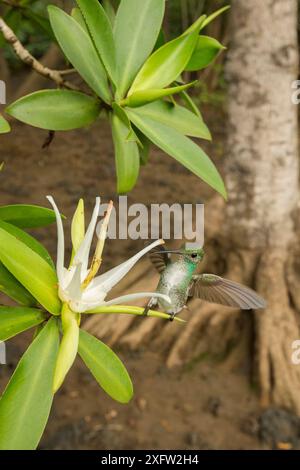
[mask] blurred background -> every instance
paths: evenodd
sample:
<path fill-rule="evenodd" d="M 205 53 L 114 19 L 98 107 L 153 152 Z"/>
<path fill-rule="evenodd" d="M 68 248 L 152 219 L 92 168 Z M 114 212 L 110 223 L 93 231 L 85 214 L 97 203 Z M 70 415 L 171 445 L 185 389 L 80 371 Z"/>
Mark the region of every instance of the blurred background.
<path fill-rule="evenodd" d="M 79 358 L 55 399 L 50 420 L 40 447 L 46 449 L 300 449 L 300 366 L 292 363 L 292 342 L 300 338 L 299 325 L 300 294 L 299 234 L 298 108 L 292 99 L 298 77 L 298 1 L 291 0 L 168 0 L 164 28 L 167 40 L 178 35 L 203 13 L 208 14 L 230 3 L 231 9 L 209 25 L 204 34 L 215 37 L 227 48 L 207 70 L 187 77 L 200 79 L 193 95 L 213 135 L 213 143 L 200 143 L 217 165 L 227 184 L 229 199 L 227 204 L 203 183 L 168 156 L 153 147 L 149 164 L 143 168 L 136 188 L 129 194 L 128 203 L 205 203 L 205 258 L 200 271 L 223 275 L 253 287 L 267 299 L 268 306 L 264 312 L 247 313 L 193 301 L 182 317 L 189 321 L 185 326 L 149 319 L 118 317 L 88 319 L 84 326 L 119 352 L 133 379 L 136 394 L 129 405 L 116 404 L 102 392 Z M 68 237 L 71 217 L 79 198 L 84 197 L 89 214 L 97 194 L 116 203 L 114 154 L 109 125 L 104 119 L 87 129 L 56 134 L 50 146 L 42 148 L 48 133 L 11 120 L 12 133 L 0 137 L 0 161 L 6 162 L 1 177 L 1 204 L 28 203 L 47 205 L 45 195 L 52 194 L 67 219 L 66 224 Z M 0 13 L 27 49 L 52 69 L 62 69 L 67 65 L 55 43 L 47 18 L 46 5 L 53 2 L 70 12 L 73 1 L 35 1 L 1 0 Z M 7 83 L 7 103 L 32 91 L 54 86 L 22 63 L 0 35 L 0 79 Z M 157 276 L 149 261 L 144 259 L 118 287 L 118 293 L 155 288 Z M 104 269 L 114 266 L 139 250 L 144 241 L 108 241 L 105 248 Z M 2 390 L 29 341 L 30 334 L 26 333 L 7 343 L 8 365 L 0 367 L 0 384 Z M 56 250 L 56 230 L 55 226 L 33 232 L 55 257 Z M 118 0 L 110 2 L 117 8 Z"/>

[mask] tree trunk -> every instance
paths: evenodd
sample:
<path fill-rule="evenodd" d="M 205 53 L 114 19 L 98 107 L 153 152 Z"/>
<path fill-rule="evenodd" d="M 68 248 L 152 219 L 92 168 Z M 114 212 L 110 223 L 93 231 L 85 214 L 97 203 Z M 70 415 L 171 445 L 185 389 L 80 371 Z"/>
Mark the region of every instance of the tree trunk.
<path fill-rule="evenodd" d="M 300 294 L 299 240 L 296 236 L 296 219 L 299 199 L 298 134 L 297 107 L 291 101 L 292 83 L 298 76 L 297 0 L 232 0 L 231 19 L 231 40 L 226 67 L 229 90 L 227 154 L 225 169 L 229 200 L 225 210 L 219 198 L 215 198 L 215 204 L 206 210 L 206 227 L 210 228 L 208 246 L 210 265 L 203 268 L 203 272 L 215 272 L 252 286 L 264 296 L 267 302 L 267 309 L 255 313 L 255 336 L 251 335 L 251 315 L 207 303 L 199 309 L 199 303 L 194 301 L 189 305 L 188 321 L 185 326 L 170 324 L 163 326 L 153 319 L 144 321 L 150 326 L 134 323 L 127 328 L 118 327 L 122 333 L 121 343 L 134 348 L 140 346 L 142 341 L 151 339 L 151 344 L 167 353 L 167 365 L 173 366 L 189 361 L 208 351 L 215 353 L 226 352 L 236 343 L 249 353 L 249 341 L 255 341 L 257 372 L 261 390 L 262 404 L 267 406 L 270 402 L 291 409 L 300 414 L 300 367 L 292 364 L 291 359 L 293 341 L 300 338 L 299 326 Z M 106 331 L 107 336 L 114 331 L 115 326 Z M 235 357 L 240 355 L 241 348 L 235 350 Z M 216 220 L 223 215 L 223 224 Z"/>

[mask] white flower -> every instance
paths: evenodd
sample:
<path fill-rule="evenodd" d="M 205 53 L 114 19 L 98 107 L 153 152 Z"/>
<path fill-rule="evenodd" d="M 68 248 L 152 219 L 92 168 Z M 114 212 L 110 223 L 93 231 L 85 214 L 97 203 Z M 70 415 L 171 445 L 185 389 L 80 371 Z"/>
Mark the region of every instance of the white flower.
<path fill-rule="evenodd" d="M 144 292 L 122 296 L 109 301 L 105 301 L 106 296 L 113 287 L 123 278 L 142 256 L 148 252 L 153 248 L 164 243 L 164 240 L 157 240 L 123 263 L 103 274 L 96 277 L 97 272 L 101 263 L 101 258 L 110 215 L 112 208 L 112 202 L 109 204 L 107 212 L 102 224 L 95 253 L 90 268 L 88 268 L 90 251 L 93 237 L 96 228 L 100 205 L 100 198 L 97 196 L 95 206 L 90 223 L 80 244 L 73 257 L 70 267 L 66 269 L 64 263 L 65 252 L 64 243 L 64 231 L 61 216 L 52 196 L 46 196 L 55 211 L 58 237 L 57 248 L 57 262 L 56 267 L 59 286 L 59 296 L 61 300 L 69 305 L 70 309 L 74 312 L 81 313 L 92 310 L 98 307 L 103 306 L 115 305 L 145 297 L 159 297 L 164 299 L 165 301 L 170 302 L 169 297 L 155 292 Z"/>

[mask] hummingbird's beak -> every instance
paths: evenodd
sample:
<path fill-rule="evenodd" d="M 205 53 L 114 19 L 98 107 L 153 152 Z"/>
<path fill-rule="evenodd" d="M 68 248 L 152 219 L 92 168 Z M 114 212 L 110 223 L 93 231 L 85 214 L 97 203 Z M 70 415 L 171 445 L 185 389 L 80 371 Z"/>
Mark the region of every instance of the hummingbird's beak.
<path fill-rule="evenodd" d="M 183 255 L 184 253 L 182 251 L 176 250 L 164 250 L 163 253 L 178 254 Z M 161 255 L 162 251 L 155 251 L 152 253 L 160 253 Z"/>

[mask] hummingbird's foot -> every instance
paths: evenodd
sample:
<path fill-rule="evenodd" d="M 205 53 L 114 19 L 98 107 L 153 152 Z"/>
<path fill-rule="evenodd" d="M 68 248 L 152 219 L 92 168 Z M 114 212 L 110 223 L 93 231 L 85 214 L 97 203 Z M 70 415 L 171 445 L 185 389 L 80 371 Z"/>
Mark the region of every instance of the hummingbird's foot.
<path fill-rule="evenodd" d="M 176 315 L 177 314 L 174 313 L 170 314 L 170 316 L 169 321 L 172 322 L 174 321 Z"/>
<path fill-rule="evenodd" d="M 150 311 L 150 306 L 146 306 L 143 312 L 142 316 L 143 316 L 147 317 L 148 315 L 149 309 Z"/>

